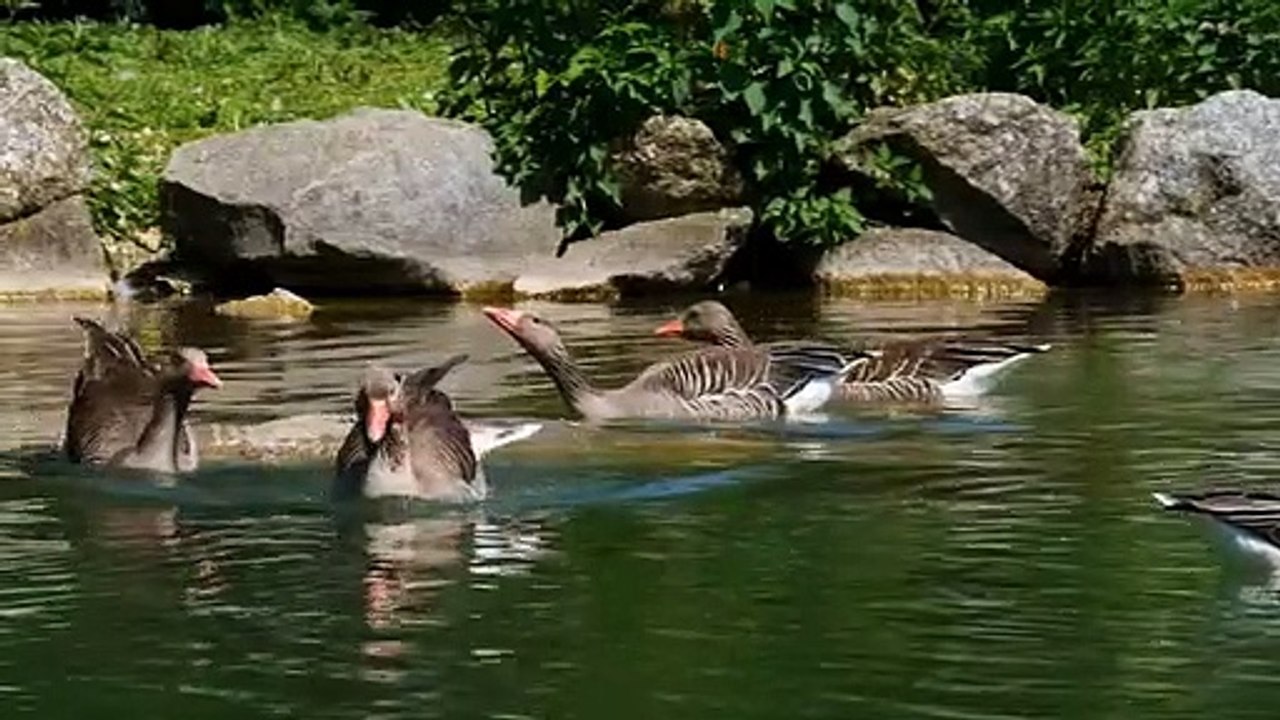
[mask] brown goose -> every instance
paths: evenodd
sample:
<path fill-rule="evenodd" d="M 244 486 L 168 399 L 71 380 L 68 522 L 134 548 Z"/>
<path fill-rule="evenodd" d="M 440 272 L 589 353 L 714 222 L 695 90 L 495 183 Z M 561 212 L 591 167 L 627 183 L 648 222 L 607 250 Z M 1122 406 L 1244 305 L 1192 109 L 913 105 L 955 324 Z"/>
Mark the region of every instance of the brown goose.
<path fill-rule="evenodd" d="M 642 418 L 742 420 L 780 417 L 816 411 L 830 398 L 835 384 L 857 364 L 866 361 L 869 355 L 834 352 L 820 347 L 714 348 L 688 353 L 650 366 L 631 382 L 620 388 L 606 390 L 595 387 L 571 357 L 554 325 L 534 314 L 510 309 L 487 307 L 482 310 L 491 321 L 518 342 L 547 371 L 567 405 L 589 420 Z"/>
<path fill-rule="evenodd" d="M 194 348 L 181 348 L 167 355 L 160 365 L 149 363 L 136 343 L 122 334 L 108 331 L 98 323 L 86 318 L 74 317 L 86 333 L 86 354 L 74 383 L 63 444 L 65 453 L 75 463 L 128 467 L 163 472 L 192 471 L 198 466 L 198 450 L 185 416 L 194 393 L 204 387 L 220 388 L 222 383 L 209 366 L 205 352 Z"/>
<path fill-rule="evenodd" d="M 490 450 L 530 436 L 542 428 L 540 424 L 526 424 L 507 429 L 468 428 L 457 415 L 448 396 L 434 387 L 451 369 L 467 359 L 466 355 L 455 355 L 436 367 L 427 368 L 400 378 L 384 367 L 370 366 L 356 394 L 357 421 L 338 452 L 335 492 L 339 497 L 373 497 L 394 496 L 461 501 L 484 499 L 489 492 L 481 461 Z"/>
<path fill-rule="evenodd" d="M 974 344 L 946 339 L 931 339 L 890 341 L 876 348 L 876 357 L 856 366 L 837 390 L 837 397 L 844 401 L 871 403 L 937 403 L 948 399 L 980 395 L 988 390 L 1000 374 L 1014 364 L 1034 354 L 1049 351 L 1050 345 Z M 678 337 L 728 348 L 752 347 L 753 343 L 731 312 L 721 303 L 709 299 L 690 306 L 678 317 L 658 327 L 654 334 L 667 337 Z M 768 347 L 778 343 L 767 343 L 759 347 Z"/>
<path fill-rule="evenodd" d="M 1202 515 L 1214 521 L 1224 528 L 1241 549 L 1280 566 L 1280 495 L 1268 493 L 1231 490 L 1218 490 L 1197 494 L 1176 494 L 1156 493 L 1152 494 L 1159 505 L 1166 510 Z"/>

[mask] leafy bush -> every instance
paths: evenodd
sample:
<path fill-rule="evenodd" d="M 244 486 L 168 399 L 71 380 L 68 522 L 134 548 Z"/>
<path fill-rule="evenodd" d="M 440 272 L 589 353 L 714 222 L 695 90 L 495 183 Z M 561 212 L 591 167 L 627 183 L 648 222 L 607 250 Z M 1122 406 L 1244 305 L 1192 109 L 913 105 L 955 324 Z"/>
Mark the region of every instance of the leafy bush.
<path fill-rule="evenodd" d="M 157 183 L 170 154 L 178 144 L 216 133 L 236 130 L 263 123 L 332 116 L 361 105 L 412 107 L 430 112 L 435 108 L 434 93 L 444 81 L 448 49 L 445 38 L 417 33 L 354 28 L 315 33 L 295 21 L 276 19 L 182 32 L 116 24 L 36 23 L 0 24 L 0 55 L 18 57 L 49 78 L 71 97 L 87 127 L 96 168 L 90 203 L 98 230 L 110 238 L 133 241 L 159 223 Z"/>
<path fill-rule="evenodd" d="M 1272 96 L 1280 94 L 1280 7 L 1271 0 L 1060 0 L 1048 3 L 1037 0 L 993 3 L 990 9 L 975 0 L 966 9 L 964 38 L 982 46 L 986 62 L 976 84 L 987 88 L 1020 92 L 1080 116 L 1088 143 L 1105 171 L 1111 146 L 1129 111 L 1193 103 L 1221 90 L 1248 87 Z"/>
<path fill-rule="evenodd" d="M 863 218 L 848 190 L 824 188 L 821 170 L 827 148 L 868 106 L 930 99 L 959 86 L 965 58 L 927 36 L 914 4 L 898 0 L 816 1 L 781 0 L 660 2 L 521 0 L 477 0 L 460 11 L 471 38 L 455 50 L 446 110 L 482 123 L 495 135 L 500 170 L 531 196 L 545 196 L 561 205 L 561 223 L 571 239 L 596 232 L 618 218 L 620 192 L 608 160 L 610 145 L 633 130 L 645 116 L 662 111 L 700 118 L 731 144 L 752 187 L 752 202 L 763 221 L 781 238 L 824 244 L 841 243 L 859 232 Z"/>
<path fill-rule="evenodd" d="M 863 220 L 862 198 L 826 186 L 820 169 L 829 145 L 872 106 L 930 100 L 962 90 L 1016 91 L 1078 115 L 1099 171 L 1107 173 L 1112 145 L 1129 111 L 1192 102 L 1226 88 L 1245 87 L 1280 96 L 1280 5 L 1270 0 L 816 0 L 475 0 L 460 10 L 471 38 L 454 55 L 447 111 L 482 122 L 496 136 L 500 169 L 532 196 L 545 196 L 563 205 L 561 221 L 570 238 L 607 228 L 618 216 L 618 188 L 608 163 L 608 147 L 651 113 L 677 113 L 702 119 L 733 149 L 753 191 L 752 203 L 764 222 L 782 239 L 831 244 L 853 237 Z M 919 173 L 896 158 L 875 156 L 872 175 L 904 197 L 920 198 Z"/>

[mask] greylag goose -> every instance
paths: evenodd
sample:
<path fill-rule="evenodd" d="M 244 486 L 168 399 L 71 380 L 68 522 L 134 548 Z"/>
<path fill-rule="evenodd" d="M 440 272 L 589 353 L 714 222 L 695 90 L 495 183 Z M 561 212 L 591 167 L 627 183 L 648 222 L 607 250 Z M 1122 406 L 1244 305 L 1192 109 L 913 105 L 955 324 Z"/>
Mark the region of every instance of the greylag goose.
<path fill-rule="evenodd" d="M 944 339 L 892 340 L 874 348 L 875 356 L 852 370 L 835 392 L 840 400 L 865 403 L 935 403 L 954 398 L 980 395 L 989 389 L 997 377 L 1014 364 L 1034 354 L 1049 351 L 1049 345 L 978 344 Z M 658 327 L 654 334 L 666 337 L 677 337 L 727 348 L 753 347 L 753 342 L 730 311 L 721 303 L 709 299 L 690 306 L 678 317 Z M 761 347 L 791 343 L 765 343 Z"/>
<path fill-rule="evenodd" d="M 529 437 L 542 428 L 540 424 L 532 423 L 501 430 L 484 427 L 469 428 L 457 415 L 448 396 L 434 387 L 451 369 L 467 359 L 466 355 L 455 355 L 436 367 L 427 368 L 401 378 L 382 366 L 371 366 L 365 373 L 356 395 L 357 420 L 337 453 L 335 491 L 339 497 L 376 497 L 391 496 L 460 501 L 484 499 L 489 492 L 481 461 L 490 450 Z"/>
<path fill-rule="evenodd" d="M 518 342 L 547 371 L 567 405 L 589 421 L 640 418 L 731 420 L 769 419 L 814 412 L 827 402 L 834 388 L 848 372 L 871 356 L 860 353 L 847 355 L 821 346 L 792 346 L 767 348 L 710 348 L 678 356 L 649 366 L 627 385 L 614 389 L 597 389 L 571 357 L 554 325 L 532 313 L 486 306 L 482 311 L 492 322 Z"/>
<path fill-rule="evenodd" d="M 185 416 L 194 395 L 202 387 L 220 388 L 222 383 L 209 366 L 205 352 L 195 348 L 181 348 L 168 354 L 161 365 L 149 362 L 135 342 L 121 333 L 111 332 L 91 319 L 74 317 L 86 334 L 86 354 L 74 382 L 63 444 L 66 455 L 74 462 L 95 465 L 109 465 L 171 473 L 195 470 L 198 464 L 198 450 Z"/>
<path fill-rule="evenodd" d="M 1263 557 L 1280 567 L 1280 496 L 1268 493 L 1227 490 L 1219 490 L 1198 494 L 1178 494 L 1152 493 L 1155 500 L 1165 510 L 1191 513 L 1206 516 L 1214 521 L 1227 531 L 1242 549 L 1255 555 Z"/>

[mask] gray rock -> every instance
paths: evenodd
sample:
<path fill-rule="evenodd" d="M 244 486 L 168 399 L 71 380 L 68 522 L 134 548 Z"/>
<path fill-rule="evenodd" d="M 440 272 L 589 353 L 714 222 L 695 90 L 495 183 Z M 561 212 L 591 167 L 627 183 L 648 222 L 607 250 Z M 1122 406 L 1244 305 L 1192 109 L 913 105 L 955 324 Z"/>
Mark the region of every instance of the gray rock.
<path fill-rule="evenodd" d="M 1115 283 L 1193 285 L 1242 271 L 1280 270 L 1280 102 L 1251 91 L 1229 91 L 1190 107 L 1139 112 L 1131 117 L 1126 142 L 1110 184 L 1088 268 L 1093 280 Z"/>
<path fill-rule="evenodd" d="M 728 153 L 707 126 L 700 121 L 678 116 L 655 116 L 646 120 L 625 146 L 613 154 L 611 159 L 620 181 L 624 216 L 631 221 L 659 219 L 738 205 L 742 201 L 743 182 Z"/>
<path fill-rule="evenodd" d="M 82 192 L 88 184 L 90 174 L 83 127 L 66 97 L 49 81 L 16 59 L 0 58 L 0 223 L 31 214 L 53 202 Z"/>
<path fill-rule="evenodd" d="M 641 296 L 681 290 L 704 289 L 719 279 L 731 257 L 744 243 L 752 221 L 752 211 L 743 208 L 700 213 L 632 225 L 570 246 L 563 257 L 538 259 L 531 263 L 514 284 L 515 295 L 563 300 L 594 300 Z"/>
<path fill-rule="evenodd" d="M 88 210 L 83 197 L 77 195 L 56 201 L 31 215 L 0 225 L 0 298 L 16 299 L 29 296 L 92 299 L 106 298 L 109 284 L 100 242 L 93 230 Z"/>
<path fill-rule="evenodd" d="M 493 171 L 492 141 L 482 129 L 455 121 L 431 118 L 413 111 L 362 109 L 325 122 L 299 121 L 213 137 L 179 147 L 166 169 L 161 189 L 164 230 L 173 237 L 179 258 L 208 272 L 215 281 L 234 283 L 248 271 L 271 283 L 304 292 L 435 292 L 455 295 L 474 285 L 511 282 L 528 258 L 553 254 L 560 238 L 552 207 L 544 203 L 522 207 L 518 193 Z"/>
<path fill-rule="evenodd" d="M 814 280 L 827 294 L 866 297 L 919 298 L 930 297 L 1004 298 L 1041 295 L 1047 290 L 1044 284 L 1019 268 L 968 241 L 945 232 L 916 229 L 879 228 L 867 232 L 855 240 L 827 252 L 819 262 L 814 273 Z"/>
<path fill-rule="evenodd" d="M 1050 282 L 1074 272 L 1091 231 L 1099 198 L 1074 119 L 1018 94 L 981 93 L 953 97 L 937 102 L 900 110 L 878 110 L 837 145 L 837 160 L 847 168 L 856 169 L 861 160 L 859 151 L 872 143 L 885 142 L 919 162 L 932 195 L 933 212 L 956 234 L 979 245 L 1042 280 Z"/>

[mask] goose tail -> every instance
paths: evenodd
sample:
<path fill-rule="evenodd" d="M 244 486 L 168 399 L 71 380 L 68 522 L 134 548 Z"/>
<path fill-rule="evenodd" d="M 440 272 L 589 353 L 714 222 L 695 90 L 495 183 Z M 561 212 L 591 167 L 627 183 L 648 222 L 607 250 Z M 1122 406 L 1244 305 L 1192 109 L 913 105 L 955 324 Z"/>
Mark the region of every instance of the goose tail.
<path fill-rule="evenodd" d="M 500 426 L 469 423 L 468 428 L 474 453 L 478 459 L 499 448 L 532 437 L 544 428 L 542 423 L 523 423 L 511 426 Z"/>
<path fill-rule="evenodd" d="M 1049 343 L 1039 345 L 1016 345 L 1007 347 L 1009 355 L 995 360 L 980 362 L 966 368 L 949 381 L 943 384 L 941 389 L 944 397 L 971 397 L 984 394 L 990 390 L 1002 375 L 1015 365 L 1035 354 L 1047 352 L 1053 347 Z"/>

